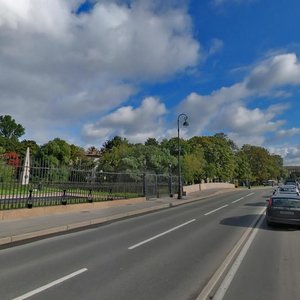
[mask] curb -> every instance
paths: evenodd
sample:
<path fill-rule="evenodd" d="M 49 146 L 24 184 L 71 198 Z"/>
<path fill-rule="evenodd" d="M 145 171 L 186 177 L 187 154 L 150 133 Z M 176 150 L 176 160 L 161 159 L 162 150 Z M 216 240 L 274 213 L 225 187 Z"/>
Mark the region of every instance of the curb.
<path fill-rule="evenodd" d="M 86 228 L 92 226 L 106 223 L 132 217 L 149 213 L 161 210 L 191 203 L 209 198 L 228 191 L 217 191 L 209 195 L 200 197 L 200 196 L 189 199 L 184 199 L 177 202 L 174 201 L 169 203 L 163 204 L 158 205 L 153 207 L 140 209 L 124 213 L 115 214 L 111 216 L 98 218 L 60 226 L 27 233 L 0 238 L 0 246 L 11 244 L 36 238 L 40 237 L 44 237 L 50 235 L 60 233 L 66 233 L 69 231 L 76 230 L 82 228 Z"/>
<path fill-rule="evenodd" d="M 1 246 L 18 242 L 32 239 L 45 236 L 51 235 L 53 234 L 66 232 L 95 225 L 103 224 L 109 222 L 124 219 L 130 217 L 144 214 L 159 210 L 165 209 L 171 206 L 168 204 L 163 204 L 150 208 L 146 208 L 134 211 L 123 213 L 118 214 L 107 217 L 98 218 L 80 222 L 46 229 L 27 233 L 0 238 L 0 246 Z"/>

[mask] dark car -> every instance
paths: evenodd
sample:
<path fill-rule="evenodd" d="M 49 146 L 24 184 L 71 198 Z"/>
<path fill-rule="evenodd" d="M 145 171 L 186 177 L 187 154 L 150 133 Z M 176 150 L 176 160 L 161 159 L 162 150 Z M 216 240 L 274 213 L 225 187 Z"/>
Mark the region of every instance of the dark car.
<path fill-rule="evenodd" d="M 274 195 L 269 199 L 266 211 L 266 218 L 267 224 L 271 226 L 276 223 L 285 224 L 296 225 L 300 225 L 300 198 L 298 195 L 288 194 L 277 194 L 279 195 Z"/>

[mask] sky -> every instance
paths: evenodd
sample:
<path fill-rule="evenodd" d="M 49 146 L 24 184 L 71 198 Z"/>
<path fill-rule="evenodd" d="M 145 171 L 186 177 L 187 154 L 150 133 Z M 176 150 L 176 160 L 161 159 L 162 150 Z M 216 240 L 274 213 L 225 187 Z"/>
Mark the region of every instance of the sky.
<path fill-rule="evenodd" d="M 180 136 L 186 139 L 196 136 L 207 135 L 223 132 L 240 147 L 244 144 L 266 147 L 271 153 L 282 155 L 285 165 L 300 165 L 300 111 L 299 107 L 300 87 L 300 0 L 89 0 L 0 0 L 0 115 L 10 115 L 25 128 L 25 134 L 21 139 L 34 140 L 41 145 L 57 137 L 79 146 L 100 148 L 105 142 L 118 134 L 133 143 L 143 143 L 149 138 L 155 138 L 159 141 L 177 136 L 177 118 L 182 112 L 188 116 L 189 127 L 183 127 L 180 118 Z"/>

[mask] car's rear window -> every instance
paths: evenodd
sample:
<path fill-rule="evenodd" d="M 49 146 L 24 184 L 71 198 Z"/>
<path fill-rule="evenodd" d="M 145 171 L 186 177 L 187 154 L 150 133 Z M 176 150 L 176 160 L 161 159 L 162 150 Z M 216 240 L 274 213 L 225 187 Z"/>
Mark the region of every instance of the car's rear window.
<path fill-rule="evenodd" d="M 294 188 L 280 188 L 279 191 L 284 192 L 296 192 L 296 189 Z"/>
<path fill-rule="evenodd" d="M 299 200 L 295 199 L 283 198 L 273 198 L 272 205 L 275 207 L 287 207 L 296 208 L 300 208 L 300 198 Z"/>

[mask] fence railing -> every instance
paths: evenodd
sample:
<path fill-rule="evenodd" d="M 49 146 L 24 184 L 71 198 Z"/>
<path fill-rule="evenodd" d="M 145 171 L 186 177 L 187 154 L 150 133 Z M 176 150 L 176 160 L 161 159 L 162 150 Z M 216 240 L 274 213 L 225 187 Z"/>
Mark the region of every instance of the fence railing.
<path fill-rule="evenodd" d="M 124 199 L 144 196 L 148 199 L 171 195 L 177 192 L 177 177 L 164 174 L 132 173 L 123 173 L 97 171 L 96 167 L 91 170 L 83 169 L 76 169 L 70 166 L 52 167 L 46 164 L 40 165 L 33 163 L 27 165 L 12 166 L 2 162 L 0 165 L 0 210 L 42 206 L 61 205 L 120 199 Z"/>

